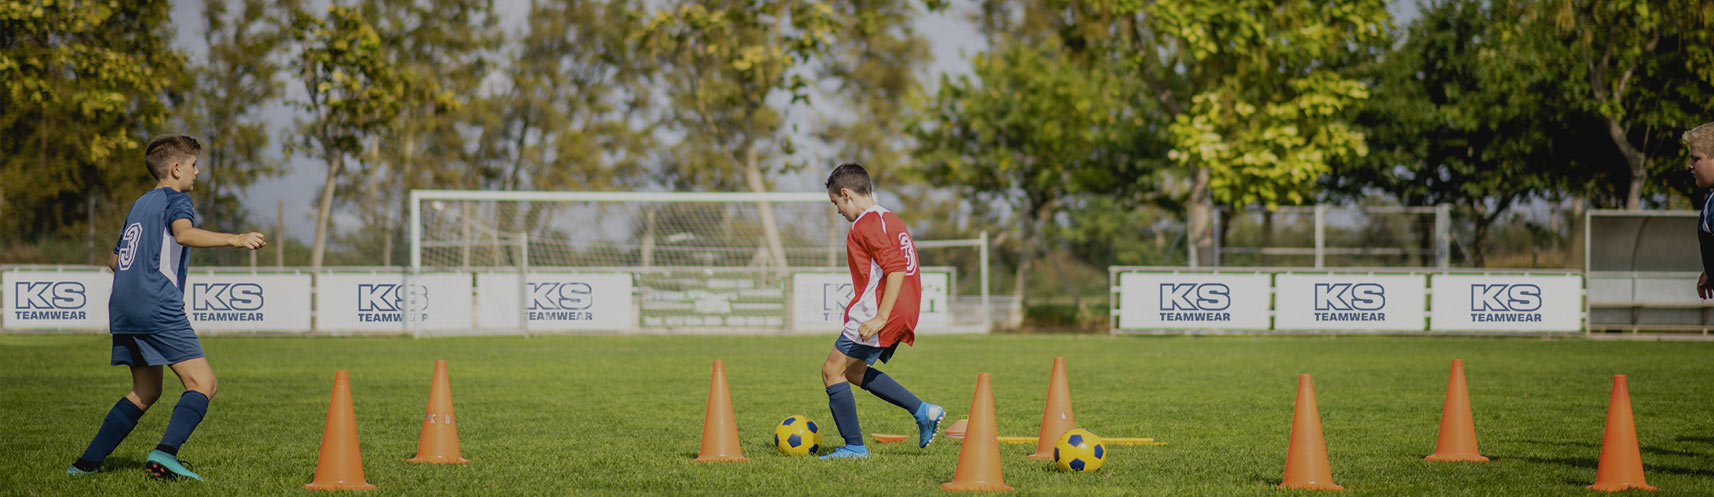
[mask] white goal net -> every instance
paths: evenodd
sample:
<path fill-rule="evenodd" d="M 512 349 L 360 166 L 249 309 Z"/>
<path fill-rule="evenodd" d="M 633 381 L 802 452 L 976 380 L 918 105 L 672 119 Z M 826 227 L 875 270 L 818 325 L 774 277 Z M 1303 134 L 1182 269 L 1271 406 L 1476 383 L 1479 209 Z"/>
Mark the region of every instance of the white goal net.
<path fill-rule="evenodd" d="M 605 332 L 640 333 L 815 333 L 836 330 L 850 293 L 844 246 L 848 226 L 822 193 L 507 192 L 418 190 L 412 192 L 411 259 L 414 279 L 424 282 L 469 278 L 474 310 L 469 326 L 427 323 L 419 328 L 471 333 Z M 986 312 L 952 312 L 964 281 L 985 277 L 985 266 L 973 241 L 951 241 L 920 249 L 926 296 L 919 332 L 987 332 Z M 434 296 L 438 289 L 421 288 L 421 292 Z M 439 292 L 467 291 L 450 286 Z"/>

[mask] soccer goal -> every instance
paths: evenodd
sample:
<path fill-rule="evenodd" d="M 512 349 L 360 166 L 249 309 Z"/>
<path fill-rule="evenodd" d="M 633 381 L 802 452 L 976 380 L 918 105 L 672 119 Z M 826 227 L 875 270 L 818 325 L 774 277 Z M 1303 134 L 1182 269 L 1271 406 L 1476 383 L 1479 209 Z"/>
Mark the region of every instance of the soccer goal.
<path fill-rule="evenodd" d="M 522 192 L 419 190 L 411 192 L 411 259 L 413 279 L 423 282 L 448 280 L 438 275 L 466 275 L 469 287 L 415 288 L 419 293 L 474 292 L 471 333 L 597 332 L 602 333 L 825 333 L 838 329 L 851 292 L 844 247 L 848 224 L 821 193 Z M 973 310 L 960 289 L 977 290 L 986 306 L 986 245 L 985 240 L 919 241 L 925 295 L 919 332 L 988 332 L 987 308 Z M 446 330 L 445 324 L 419 328 Z"/>

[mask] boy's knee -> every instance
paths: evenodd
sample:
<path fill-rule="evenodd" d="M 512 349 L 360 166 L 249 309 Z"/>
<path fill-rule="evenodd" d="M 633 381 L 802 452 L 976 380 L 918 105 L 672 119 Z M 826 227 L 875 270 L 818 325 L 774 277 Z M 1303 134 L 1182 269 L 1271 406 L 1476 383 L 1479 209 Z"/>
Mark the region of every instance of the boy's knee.
<path fill-rule="evenodd" d="M 847 370 L 844 375 L 845 379 L 852 384 L 862 388 L 866 388 L 867 380 L 867 375 L 861 372 L 851 371 Z"/>
<path fill-rule="evenodd" d="M 185 384 L 186 390 L 193 390 L 198 392 L 211 399 L 215 396 L 218 388 L 218 382 L 216 378 L 211 375 L 199 378 L 195 377 L 191 378 L 185 378 Z"/>
<path fill-rule="evenodd" d="M 821 377 L 826 385 L 830 386 L 843 376 L 843 372 L 837 367 L 829 365 L 825 365 L 821 370 Z"/>
<path fill-rule="evenodd" d="M 146 410 L 159 399 L 161 392 L 159 389 L 150 390 L 146 389 L 133 389 L 130 393 L 129 398 L 140 410 Z"/>

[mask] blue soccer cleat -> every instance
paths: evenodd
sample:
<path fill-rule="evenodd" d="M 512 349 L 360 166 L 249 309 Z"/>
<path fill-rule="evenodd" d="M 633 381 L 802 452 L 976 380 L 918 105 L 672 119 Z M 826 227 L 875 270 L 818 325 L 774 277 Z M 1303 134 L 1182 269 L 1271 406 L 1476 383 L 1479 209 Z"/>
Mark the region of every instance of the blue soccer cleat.
<path fill-rule="evenodd" d="M 200 481 L 204 479 L 189 469 L 186 464 L 180 461 L 173 455 L 160 450 L 154 450 L 148 455 L 145 465 L 146 470 L 153 478 L 164 478 L 171 479 L 183 477 Z"/>
<path fill-rule="evenodd" d="M 855 458 L 859 459 L 869 457 L 869 452 L 864 445 L 847 445 L 841 447 L 833 452 L 819 457 L 822 460 Z"/>
<path fill-rule="evenodd" d="M 945 410 L 940 406 L 923 402 L 914 414 L 919 430 L 919 447 L 925 448 L 934 440 L 940 425 L 945 416 Z"/>

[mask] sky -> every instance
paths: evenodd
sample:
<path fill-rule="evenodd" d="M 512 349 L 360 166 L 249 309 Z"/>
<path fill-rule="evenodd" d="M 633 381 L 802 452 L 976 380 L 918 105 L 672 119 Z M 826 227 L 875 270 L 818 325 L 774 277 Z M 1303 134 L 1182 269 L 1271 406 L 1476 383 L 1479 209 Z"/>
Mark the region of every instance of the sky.
<path fill-rule="evenodd" d="M 282 200 L 288 236 L 308 243 L 313 237 L 316 200 L 325 176 L 325 166 L 321 161 L 300 154 L 285 161 L 285 174 L 260 180 L 250 186 L 244 197 L 258 230 L 272 226 L 276 208 Z M 932 85 L 942 73 L 953 75 L 969 74 L 971 66 L 968 58 L 985 50 L 986 44 L 970 19 L 974 2 L 955 0 L 943 12 L 923 14 L 915 23 L 916 30 L 930 42 L 933 60 L 923 76 L 925 83 Z M 202 0 L 173 0 L 173 18 L 193 21 L 181 23 L 175 45 L 194 59 L 206 53 L 207 47 L 202 37 Z M 265 108 L 261 114 L 273 131 L 274 153 L 279 156 L 279 145 L 286 135 L 284 131 L 295 127 L 295 113 L 281 103 Z M 495 0 L 495 6 L 501 17 L 502 28 L 510 35 L 521 31 L 529 0 Z M 815 143 L 808 136 L 808 127 L 821 118 L 849 115 L 845 110 L 821 103 L 810 113 L 799 113 L 792 118 L 803 132 L 797 143 Z M 820 171 L 806 171 L 793 176 L 775 178 L 776 188 L 783 191 L 809 190 L 818 187 Z M 1415 0 L 1391 0 L 1388 4 L 1396 25 L 1405 25 L 1418 14 Z M 304 93 L 295 81 L 285 80 L 286 98 L 301 100 Z M 811 146 L 804 149 L 805 158 L 824 157 L 828 153 Z M 347 216 L 341 216 L 347 221 L 355 221 Z M 322 6 L 326 2 L 311 2 Z"/>

